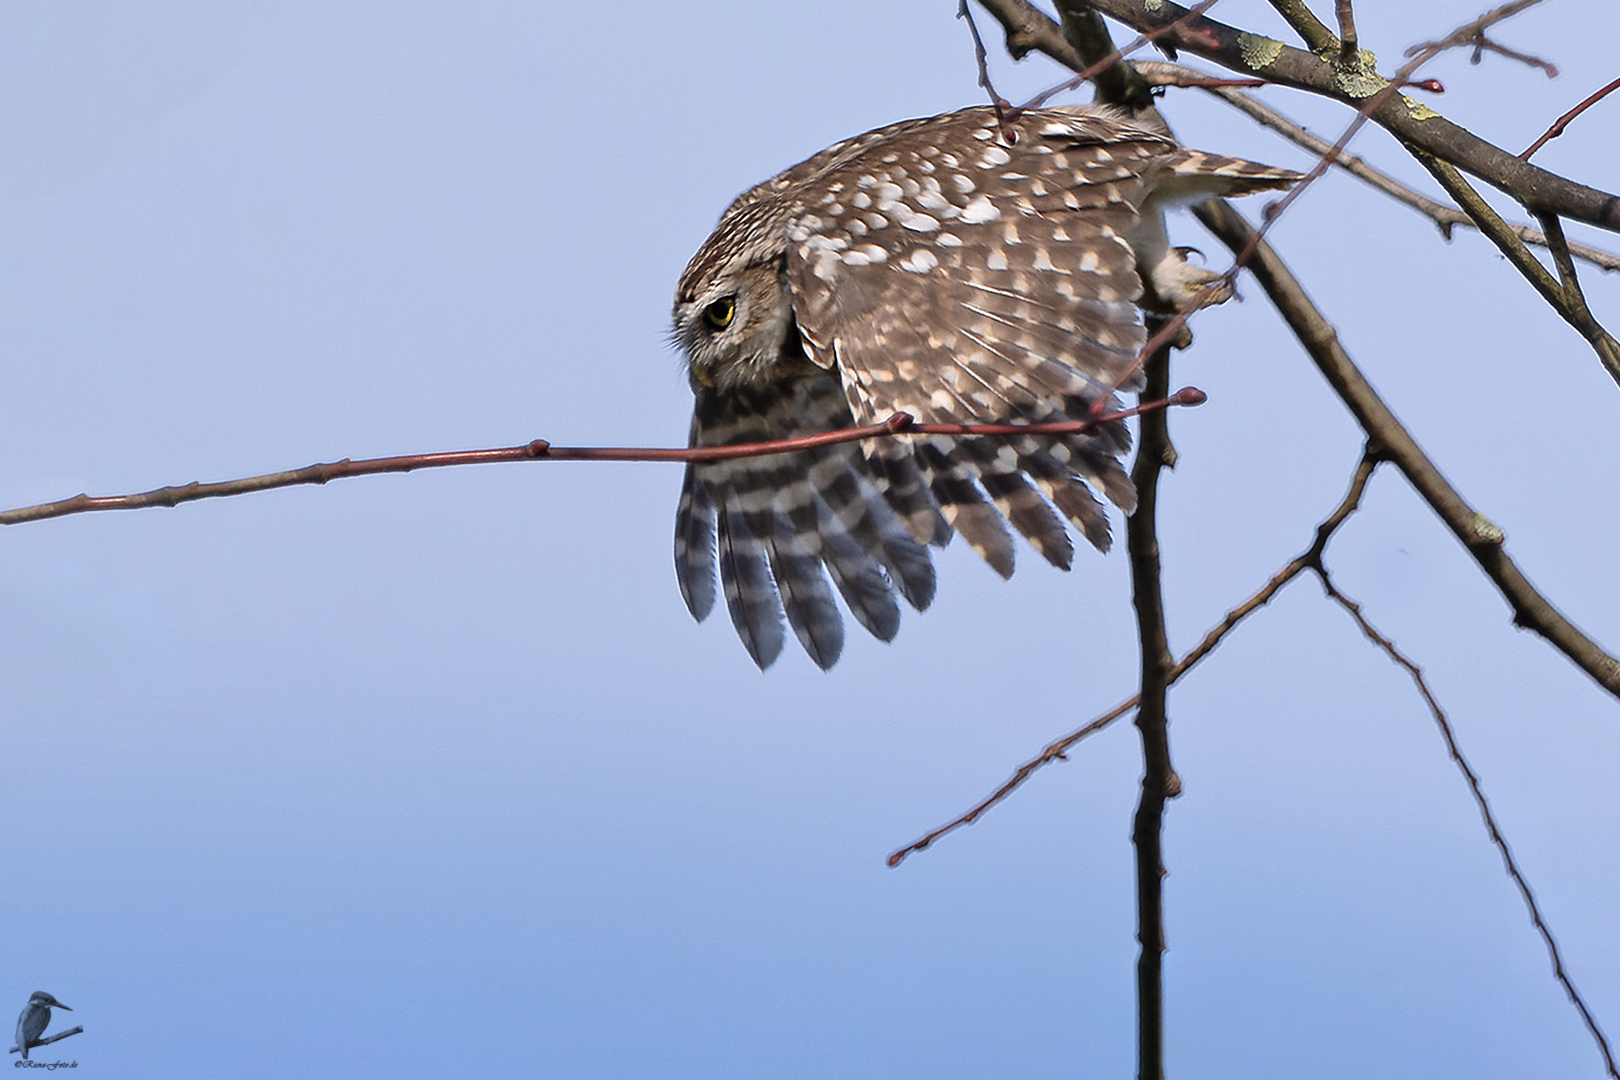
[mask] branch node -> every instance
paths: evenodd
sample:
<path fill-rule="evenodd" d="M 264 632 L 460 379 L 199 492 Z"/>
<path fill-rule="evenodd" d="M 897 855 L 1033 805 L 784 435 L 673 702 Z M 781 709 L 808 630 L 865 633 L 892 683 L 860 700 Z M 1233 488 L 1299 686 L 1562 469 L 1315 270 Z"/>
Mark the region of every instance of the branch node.
<path fill-rule="evenodd" d="M 547 440 L 541 439 L 535 439 L 527 444 L 527 452 L 530 457 L 535 458 L 543 458 L 549 456 L 551 444 Z"/>
<path fill-rule="evenodd" d="M 902 411 L 894 413 L 884 422 L 884 426 L 893 433 L 901 433 L 909 430 L 915 425 L 915 417 L 911 414 Z"/>
<path fill-rule="evenodd" d="M 1481 513 L 1475 512 L 1471 526 L 1471 531 L 1475 543 L 1490 546 L 1501 546 L 1505 541 L 1505 534 L 1502 529 Z"/>

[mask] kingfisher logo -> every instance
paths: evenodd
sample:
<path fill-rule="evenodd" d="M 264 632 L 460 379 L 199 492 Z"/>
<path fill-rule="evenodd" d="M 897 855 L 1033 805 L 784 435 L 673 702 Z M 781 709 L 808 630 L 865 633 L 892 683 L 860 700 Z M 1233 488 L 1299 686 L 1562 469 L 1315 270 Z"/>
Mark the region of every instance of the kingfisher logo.
<path fill-rule="evenodd" d="M 18 1018 L 14 1045 L 10 1053 L 20 1053 L 22 1058 L 13 1064 L 17 1068 L 31 1067 L 51 1070 L 62 1068 L 78 1068 L 77 1061 L 56 1061 L 48 1062 L 30 1059 L 30 1051 L 82 1032 L 83 1026 L 77 1026 L 46 1036 L 45 1032 L 50 1022 L 52 1008 L 74 1011 L 47 992 L 37 990 L 30 998 Z"/>

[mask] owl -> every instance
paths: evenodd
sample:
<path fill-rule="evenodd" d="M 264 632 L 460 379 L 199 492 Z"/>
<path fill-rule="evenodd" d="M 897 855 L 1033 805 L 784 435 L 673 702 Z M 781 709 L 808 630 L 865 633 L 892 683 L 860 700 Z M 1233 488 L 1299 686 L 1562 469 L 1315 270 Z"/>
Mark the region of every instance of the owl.
<path fill-rule="evenodd" d="M 833 145 L 736 198 L 680 277 L 674 305 L 674 339 L 685 354 L 695 405 L 689 445 L 701 447 L 790 438 L 876 422 L 902 410 L 924 423 L 1047 423 L 1118 410 L 1116 391 L 1139 387 L 1137 354 L 1147 338 L 1140 312 L 1170 312 L 1196 302 L 1222 302 L 1230 292 L 1167 239 L 1163 212 L 1176 204 L 1289 186 L 1299 174 L 1187 149 L 1111 109 L 1089 107 L 1036 108 L 1003 118 L 982 107 L 896 123 Z M 753 662 L 767 668 L 785 646 L 784 619 L 816 665 L 829 669 L 843 650 L 843 622 L 834 589 L 857 621 L 880 640 L 892 640 L 900 625 L 899 599 L 925 610 L 937 587 L 930 549 L 958 534 L 1003 578 L 1014 572 L 1014 529 L 1048 562 L 1067 570 L 1074 548 L 1067 525 L 1102 552 L 1110 546 L 1110 524 L 1099 494 L 1128 515 L 1136 496 L 1121 462 L 1131 436 L 1117 420 L 1079 434 L 972 437 L 912 435 L 687 466 L 677 514 L 674 560 L 687 609 L 701 622 L 715 606 L 717 577 L 734 625 Z"/>

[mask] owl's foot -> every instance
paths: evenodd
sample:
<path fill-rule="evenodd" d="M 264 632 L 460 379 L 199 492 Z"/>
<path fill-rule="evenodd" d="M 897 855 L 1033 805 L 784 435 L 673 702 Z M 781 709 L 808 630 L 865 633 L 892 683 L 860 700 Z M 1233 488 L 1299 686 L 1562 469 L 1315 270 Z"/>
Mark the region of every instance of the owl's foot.
<path fill-rule="evenodd" d="M 1198 249 L 1187 247 L 1175 247 L 1167 250 L 1163 258 L 1150 270 L 1148 286 L 1160 306 L 1166 311 L 1178 311 L 1193 307 L 1205 307 L 1223 303 L 1235 295 L 1231 285 L 1224 280 L 1224 275 L 1191 265 L 1187 256 Z"/>

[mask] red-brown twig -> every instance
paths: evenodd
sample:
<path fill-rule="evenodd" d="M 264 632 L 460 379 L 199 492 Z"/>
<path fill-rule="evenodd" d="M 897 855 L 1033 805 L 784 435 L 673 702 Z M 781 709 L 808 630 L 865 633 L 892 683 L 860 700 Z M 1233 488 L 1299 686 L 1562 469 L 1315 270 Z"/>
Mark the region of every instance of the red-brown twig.
<path fill-rule="evenodd" d="M 1402 653 L 1392 641 L 1381 633 L 1366 619 L 1359 604 L 1338 590 L 1325 566 L 1319 562 L 1313 567 L 1328 597 L 1346 610 L 1366 637 L 1409 674 L 1433 716 L 1451 758 L 1462 774 L 1473 798 L 1492 842 L 1498 850 L 1506 871 L 1518 890 L 1532 922 L 1548 953 L 1555 979 L 1563 988 L 1599 1049 L 1609 1076 L 1620 1080 L 1613 1052 L 1598 1023 L 1568 974 L 1558 944 L 1545 920 L 1533 891 L 1517 864 L 1484 793 L 1479 778 L 1462 752 L 1448 718 L 1432 692 L 1420 667 Z"/>
<path fill-rule="evenodd" d="M 1620 88 L 1620 77 L 1590 96 L 1561 117 L 1539 138 L 1518 156 L 1523 160 L 1527 160 L 1546 143 L 1562 134 L 1570 122 L 1601 99 Z"/>
<path fill-rule="evenodd" d="M 463 465 L 542 460 L 574 460 L 700 462 L 762 456 L 902 434 L 1001 437 L 1082 433 L 1102 424 L 1173 406 L 1196 406 L 1205 400 L 1204 393 L 1187 386 L 1168 397 L 1089 419 L 1038 424 L 917 424 L 909 414 L 898 413 L 878 423 L 805 437 L 754 443 L 692 448 L 558 447 L 540 438 L 518 446 L 321 463 L 298 469 L 226 481 L 169 486 L 135 494 L 95 497 L 82 494 L 67 499 L 0 512 L 0 525 L 11 525 L 86 512 L 173 506 L 186 502 L 308 484 L 323 484 L 333 479 Z"/>

